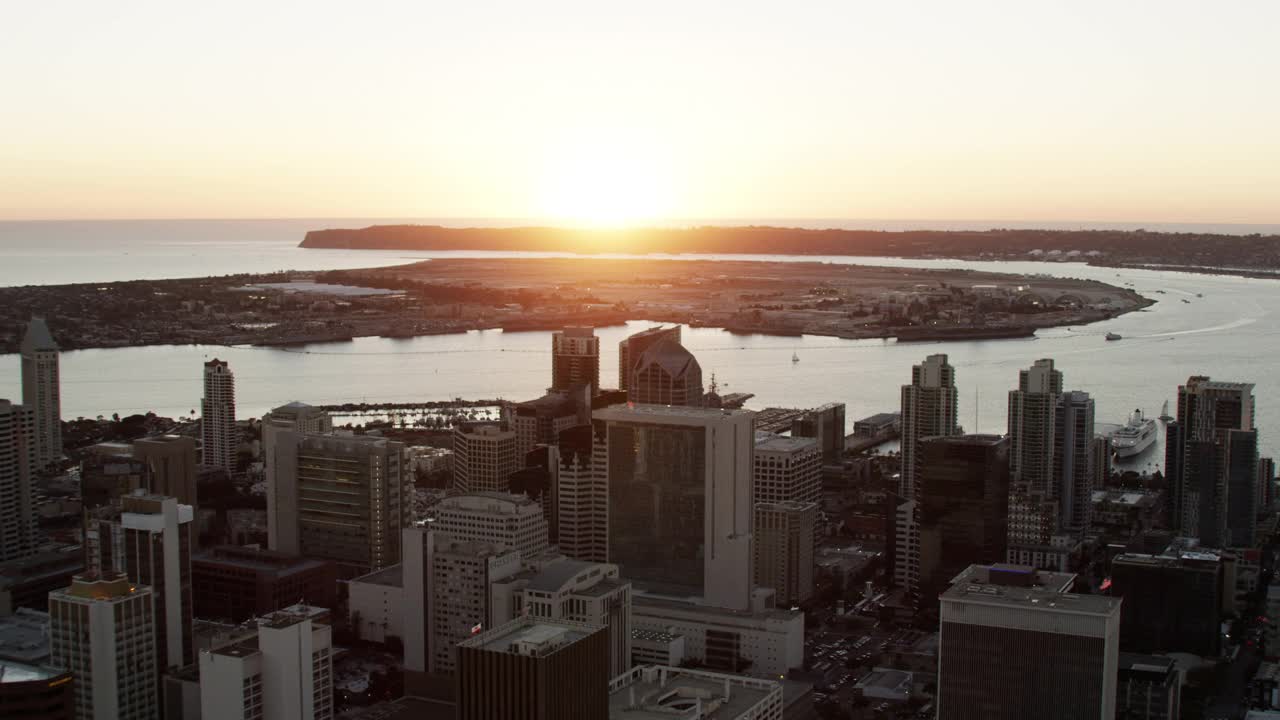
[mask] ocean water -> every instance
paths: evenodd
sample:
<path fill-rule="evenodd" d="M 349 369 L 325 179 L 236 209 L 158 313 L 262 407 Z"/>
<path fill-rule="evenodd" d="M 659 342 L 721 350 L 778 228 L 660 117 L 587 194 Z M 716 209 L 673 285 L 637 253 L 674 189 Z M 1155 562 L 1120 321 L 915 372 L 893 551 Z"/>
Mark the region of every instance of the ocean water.
<path fill-rule="evenodd" d="M 315 271 L 393 265 L 437 257 L 484 256 L 492 253 L 452 253 L 302 249 L 297 247 L 309 229 L 365 227 L 376 224 L 417 223 L 461 227 L 530 225 L 538 221 L 518 219 L 433 219 L 320 218 L 275 220 L 8 221 L 0 221 L 0 286 L 54 284 L 191 277 L 288 270 Z M 1280 232 L 1280 225 L 1185 224 L 981 221 L 950 221 L 814 219 L 805 220 L 761 218 L 738 220 L 694 219 L 673 225 L 740 224 L 886 230 L 932 229 L 943 230 L 971 230 L 998 227 L 1031 227 L 1065 229 L 1092 229 L 1107 228 L 1218 232 L 1238 234 Z"/>
<path fill-rule="evenodd" d="M 754 392 L 748 407 L 805 407 L 838 400 L 848 405 L 848 420 L 898 408 L 898 386 L 910 380 L 910 367 L 931 353 L 946 352 L 957 367 L 961 422 L 968 431 L 1004 432 L 1007 392 L 1016 385 L 1018 370 L 1043 357 L 1055 358 L 1068 388 L 1087 391 L 1096 399 L 1098 422 L 1122 423 L 1136 407 L 1153 417 L 1192 373 L 1256 383 L 1258 421 L 1264 454 L 1280 453 L 1280 376 L 1275 358 L 1280 357 L 1280 281 L 1143 270 L 1120 270 L 1075 264 L 766 255 L 758 259 L 820 261 L 916 267 L 957 268 L 1089 278 L 1130 287 L 1158 302 L 1147 310 L 1089 326 L 1041 330 L 1033 339 L 923 343 L 803 337 L 741 336 L 710 328 L 685 329 L 685 341 L 702 364 L 707 381 L 713 373 L 723 392 Z M 64 417 L 153 411 L 168 416 L 187 415 L 199 407 L 202 362 L 215 356 L 229 361 L 236 375 L 239 416 L 249 418 L 293 399 L 313 403 L 499 398 L 522 400 L 539 396 L 550 382 L 550 332 L 475 332 L 405 339 L 366 338 L 290 349 L 200 346 L 167 346 L 66 352 L 62 356 Z M 74 232 L 75 240 L 23 250 L 5 242 L 14 225 L 0 223 L 0 278 L 10 278 L 12 257 L 27 257 L 26 282 L 107 281 L 144 266 L 155 277 L 178 277 L 258 270 L 372 266 L 461 253 L 397 253 L 301 250 L 293 247 L 307 228 L 337 224 L 312 221 L 203 222 L 183 246 L 159 239 L 171 232 L 151 225 L 147 234 L 114 225 L 107 232 L 88 224 Z M 649 324 L 637 320 L 626 327 L 600 328 L 602 384 L 616 383 L 616 341 Z M 0 398 L 21 396 L 18 356 L 0 354 Z M 1162 456 L 1158 445 L 1129 466 L 1158 468 Z M 137 266 L 104 260 L 123 246 Z M 1113 330 L 1125 339 L 1109 343 L 1103 336 Z M 228 246 L 242 251 L 224 258 L 220 253 Z M 269 268 L 248 265 L 277 263 Z"/>

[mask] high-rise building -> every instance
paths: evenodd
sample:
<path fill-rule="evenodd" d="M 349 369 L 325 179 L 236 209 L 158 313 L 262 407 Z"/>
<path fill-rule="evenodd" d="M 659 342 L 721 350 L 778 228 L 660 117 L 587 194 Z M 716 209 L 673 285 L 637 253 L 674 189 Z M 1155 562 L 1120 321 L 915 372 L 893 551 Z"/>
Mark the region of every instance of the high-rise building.
<path fill-rule="evenodd" d="M 561 433 L 558 445 L 558 465 L 556 480 L 557 541 L 561 552 L 574 559 L 589 562 L 605 562 L 608 558 L 608 500 L 607 469 L 603 462 L 596 464 L 594 457 L 597 446 L 594 440 L 595 427 L 589 425 L 573 428 Z M 599 451 L 603 457 L 604 449 L 601 443 Z"/>
<path fill-rule="evenodd" d="M 255 547 L 216 546 L 192 558 L 194 609 L 197 617 L 208 619 L 223 619 L 238 623 L 274 612 L 300 602 L 311 606 L 330 608 L 336 607 L 336 570 L 332 562 L 305 558 Z"/>
<path fill-rule="evenodd" d="M 756 586 L 774 590 L 777 604 L 789 606 L 807 601 L 813 594 L 814 545 L 813 540 L 819 505 L 813 502 L 781 501 L 757 503 L 754 510 L 754 582 Z"/>
<path fill-rule="evenodd" d="M 929 355 L 923 363 L 913 366 L 911 383 L 901 387 L 901 449 L 902 467 L 899 494 L 908 499 L 916 498 L 915 481 L 919 466 L 917 455 L 918 442 L 923 438 L 954 435 L 959 432 L 957 414 L 958 399 L 955 383 L 955 369 L 949 364 L 947 354 Z"/>
<path fill-rule="evenodd" d="M 34 415 L 34 449 L 33 464 L 39 469 L 62 458 L 59 349 L 42 317 L 32 317 L 20 346 L 23 404 L 31 409 Z"/>
<path fill-rule="evenodd" d="M 590 385 L 592 394 L 600 389 L 599 374 L 599 340 L 591 327 L 568 327 L 552 335 L 553 355 L 553 375 L 551 389 L 565 391 L 581 385 Z"/>
<path fill-rule="evenodd" d="M 416 673 L 451 674 L 456 668 L 458 643 L 510 618 L 510 607 L 495 606 L 494 584 L 521 571 L 520 551 L 499 544 L 457 540 L 425 528 L 414 527 L 403 530 L 404 560 L 402 565 L 405 611 L 404 618 L 404 663 L 406 670 Z"/>
<path fill-rule="evenodd" d="M 1257 478 L 1258 494 L 1257 505 L 1260 512 L 1269 510 L 1275 500 L 1276 465 L 1274 460 L 1269 457 L 1260 457 L 1258 461 L 1258 469 Z"/>
<path fill-rule="evenodd" d="M 540 506 L 526 496 L 495 492 L 448 496 L 432 507 L 434 515 L 429 524 L 432 530 L 445 533 L 455 540 L 487 542 L 518 550 L 525 559 L 544 551 L 549 547 L 548 524 Z"/>
<path fill-rule="evenodd" d="M 523 617 L 464 640 L 457 646 L 458 670 L 455 676 L 458 720 L 602 720 L 609 717 L 608 639 L 606 629 L 598 625 Z"/>
<path fill-rule="evenodd" d="M 813 438 L 819 442 L 823 462 L 829 464 L 839 463 L 845 450 L 846 430 L 846 409 L 844 403 L 829 403 L 808 411 L 792 421 L 791 436 Z"/>
<path fill-rule="evenodd" d="M 85 548 L 87 570 L 91 573 L 122 573 L 133 583 L 150 587 L 154 600 L 157 669 L 184 667 L 195 661 L 192 642 L 193 597 L 191 555 L 194 544 L 194 514 L 192 506 L 179 504 L 174 498 L 155 495 L 133 495 L 122 497 L 120 507 L 102 507 L 86 513 Z"/>
<path fill-rule="evenodd" d="M 204 391 L 201 406 L 201 421 L 203 464 L 209 467 L 225 469 L 228 473 L 234 471 L 239 438 L 236 423 L 234 376 L 227 362 L 216 359 L 204 363 Z"/>
<path fill-rule="evenodd" d="M 332 432 L 332 420 L 328 413 L 305 403 L 294 402 L 276 408 L 262 418 L 262 438 L 265 480 L 267 493 L 268 541 L 269 548 L 281 548 L 281 533 L 287 536 L 286 541 L 297 534 L 296 517 L 298 512 L 296 487 L 291 483 L 281 483 L 278 477 L 281 467 L 292 468 L 296 462 L 296 449 L 292 441 L 283 445 L 279 441 L 280 433 L 327 434 Z M 290 456 L 281 458 L 281 453 L 286 453 Z M 287 552 L 296 553 L 296 548 Z"/>
<path fill-rule="evenodd" d="M 340 578 L 347 579 L 400 562 L 400 531 L 413 521 L 413 477 L 405 458 L 404 444 L 378 436 L 305 434 L 280 429 L 273 438 L 275 496 L 273 525 L 276 529 L 271 550 L 333 561 L 337 565 Z"/>
<path fill-rule="evenodd" d="M 334 717 L 332 654 L 332 631 L 328 623 L 329 609 L 295 605 L 256 620 L 257 632 L 230 644 L 201 651 L 199 659 L 200 715 L 203 720 L 256 720 L 276 718 L 294 718 L 306 720 L 328 720 Z"/>
<path fill-rule="evenodd" d="M 941 595 L 937 713 L 938 720 L 1021 720 L 1027 718 L 1074 720 L 1092 718 L 1111 720 L 1115 715 L 1121 610 L 1120 599 L 1095 595 L 1079 595 L 1069 592 L 1076 578 L 1073 574 L 1042 572 L 1026 566 L 996 565 L 973 565 L 956 578 L 954 584 Z"/>
<path fill-rule="evenodd" d="M 1110 594 L 1124 600 L 1125 609 L 1121 626 L 1121 645 L 1127 652 L 1150 653 L 1182 652 L 1216 658 L 1221 647 L 1222 596 L 1226 579 L 1223 565 L 1216 553 L 1188 552 L 1173 556 L 1156 556 L 1141 554 L 1122 554 L 1113 559 Z M 1230 591 L 1234 596 L 1234 582 Z"/>
<path fill-rule="evenodd" d="M 560 556 L 495 583 L 495 594 L 510 597 L 499 602 L 510 607 L 512 616 L 579 622 L 605 627 L 608 635 L 608 651 L 609 677 L 614 677 L 628 670 L 631 664 L 632 638 L 632 607 L 630 583 L 620 577 L 618 567 L 612 564 L 577 561 Z"/>
<path fill-rule="evenodd" d="M 1059 500 L 1059 528 L 1066 530 L 1086 531 L 1090 524 L 1091 496 L 1095 481 L 1094 402 L 1086 392 L 1066 391 L 1060 396 L 1055 410 L 1054 469 L 1057 486 L 1055 495 Z"/>
<path fill-rule="evenodd" d="M 518 456 L 523 456 L 539 444 L 549 445 L 555 443 L 560 432 L 576 426 L 588 424 L 590 419 L 591 401 L 588 386 L 582 385 L 570 390 L 550 392 L 540 398 L 515 404 L 511 414 L 511 426 L 517 437 L 516 449 Z"/>
<path fill-rule="evenodd" d="M 169 434 L 140 439 L 133 441 L 133 458 L 145 464 L 149 490 L 152 494 L 175 498 L 179 504 L 197 506 L 196 478 L 198 474 L 197 445 L 193 438 Z"/>
<path fill-rule="evenodd" d="M 680 343 L 670 338 L 664 338 L 647 347 L 636 359 L 628 385 L 628 400 L 632 403 L 681 406 L 701 406 L 703 402 L 702 370 L 696 358 Z"/>
<path fill-rule="evenodd" d="M 518 439 L 516 433 L 493 423 L 462 424 L 455 429 L 453 436 L 453 451 L 454 489 L 460 492 L 509 492 L 509 477 L 521 467 L 522 454 L 518 452 Z"/>
<path fill-rule="evenodd" d="M 1010 486 L 1007 558 L 1009 562 L 1065 571 L 1070 548 L 1065 547 L 1059 532 L 1063 527 L 1063 486 L 1055 460 L 1061 434 L 1058 427 L 1059 406 L 1062 395 L 1063 377 L 1050 358 L 1036 361 L 1031 368 L 1019 371 L 1019 388 L 1008 393 L 1008 434 L 1010 441 Z M 1073 459 L 1077 457 L 1079 444 L 1092 441 L 1092 432 L 1085 438 L 1074 432 L 1070 453 Z M 1083 422 L 1088 412 L 1072 404 L 1069 415 L 1073 419 Z"/>
<path fill-rule="evenodd" d="M 754 459 L 753 503 L 771 503 L 788 501 L 803 502 L 818 502 L 821 496 L 822 451 L 818 439 L 806 437 L 788 437 L 760 432 L 755 439 Z"/>
<path fill-rule="evenodd" d="M 154 600 L 151 588 L 135 585 L 122 574 L 76 576 L 70 587 L 49 593 L 51 663 L 72 672 L 76 720 L 159 720 L 158 674 L 156 670 L 156 653 Z"/>
<path fill-rule="evenodd" d="M 754 414 L 749 411 L 632 404 L 611 407 L 594 412 L 595 436 L 598 449 L 593 463 L 606 469 L 609 498 L 609 558 L 637 588 L 701 596 L 709 606 L 745 610 L 751 602 L 752 558 L 751 546 Z"/>
<path fill-rule="evenodd" d="M 19 559 L 34 553 L 37 549 L 38 533 L 37 518 L 33 490 L 36 467 L 35 412 L 27 406 L 13 404 L 6 400 L 0 400 L 0 562 Z"/>
<path fill-rule="evenodd" d="M 1255 528 L 1257 465 L 1257 440 L 1253 388 L 1251 383 L 1212 381 L 1208 376 L 1192 376 L 1178 391 L 1177 422 L 1167 424 L 1166 453 L 1166 475 L 1169 480 L 1169 521 L 1172 529 L 1183 536 L 1198 538 L 1203 545 L 1213 547 L 1252 545 Z"/>
<path fill-rule="evenodd" d="M 920 564 L 919 593 L 931 605 L 937 595 L 948 587 L 951 580 L 971 565 L 1001 562 L 1005 558 L 1008 508 L 1009 439 L 995 435 L 958 435 L 922 439 L 918 448 L 921 465 L 918 477 L 920 502 L 919 521 Z"/>
<path fill-rule="evenodd" d="M 680 343 L 682 339 L 682 327 L 679 325 L 654 327 L 634 334 L 621 341 L 618 346 L 619 368 L 619 389 L 625 392 L 629 389 L 631 377 L 639 358 L 650 346 L 667 339 Z"/>
<path fill-rule="evenodd" d="M 1183 671 L 1178 669 L 1176 660 L 1172 657 L 1145 655 L 1121 652 L 1119 656 L 1118 684 L 1116 717 L 1125 720 L 1178 720 L 1181 712 L 1181 688 Z"/>

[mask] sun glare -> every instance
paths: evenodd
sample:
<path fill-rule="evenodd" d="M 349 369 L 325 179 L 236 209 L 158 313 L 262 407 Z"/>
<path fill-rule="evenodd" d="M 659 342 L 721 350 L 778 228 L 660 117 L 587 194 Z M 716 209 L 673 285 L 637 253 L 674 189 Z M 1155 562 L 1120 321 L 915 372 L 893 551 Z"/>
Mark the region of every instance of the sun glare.
<path fill-rule="evenodd" d="M 545 217 L 554 223 L 583 227 L 632 227 L 658 221 L 667 216 L 671 208 L 671 177 L 664 167 L 660 149 L 627 137 L 580 139 L 548 158 L 543 182 L 541 208 Z"/>

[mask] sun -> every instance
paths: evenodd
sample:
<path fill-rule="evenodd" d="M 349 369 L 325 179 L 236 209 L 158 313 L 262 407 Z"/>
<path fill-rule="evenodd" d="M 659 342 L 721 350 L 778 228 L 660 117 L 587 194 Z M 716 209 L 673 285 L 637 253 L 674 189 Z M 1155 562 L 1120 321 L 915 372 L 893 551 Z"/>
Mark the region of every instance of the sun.
<path fill-rule="evenodd" d="M 575 138 L 549 157 L 543 174 L 541 210 L 544 217 L 558 224 L 592 228 L 633 227 L 657 221 L 669 216 L 673 184 L 660 147 L 632 136 L 619 135 L 611 137 L 596 136 Z"/>

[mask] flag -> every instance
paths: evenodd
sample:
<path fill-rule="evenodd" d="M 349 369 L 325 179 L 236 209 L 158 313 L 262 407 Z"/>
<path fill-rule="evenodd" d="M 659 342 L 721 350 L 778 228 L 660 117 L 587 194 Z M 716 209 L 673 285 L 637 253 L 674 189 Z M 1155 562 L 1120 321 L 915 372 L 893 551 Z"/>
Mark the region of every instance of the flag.
<path fill-rule="evenodd" d="M 470 631 L 470 635 L 475 635 L 481 632 L 482 628 L 482 623 L 478 623 L 472 627 Z"/>

